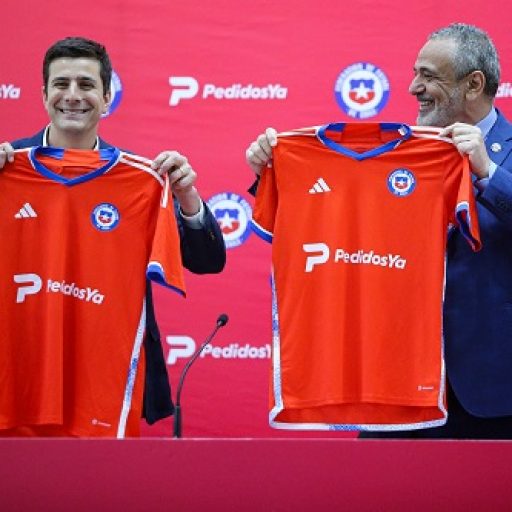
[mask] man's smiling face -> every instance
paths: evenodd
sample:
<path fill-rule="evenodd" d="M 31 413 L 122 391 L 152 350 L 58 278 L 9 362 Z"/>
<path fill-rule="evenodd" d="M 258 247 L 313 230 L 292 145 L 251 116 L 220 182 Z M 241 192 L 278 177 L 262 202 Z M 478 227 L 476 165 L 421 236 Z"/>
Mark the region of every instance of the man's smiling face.
<path fill-rule="evenodd" d="M 86 137 L 97 131 L 97 126 L 102 115 L 107 109 L 110 93 L 104 94 L 104 87 L 100 74 L 100 64 L 97 60 L 86 58 L 74 58 L 64 57 L 52 61 L 49 67 L 49 77 L 43 95 L 44 104 L 51 120 L 51 132 L 56 132 L 63 137 L 67 134 L 76 137 L 82 134 Z"/>
<path fill-rule="evenodd" d="M 414 67 L 415 76 L 409 88 L 409 92 L 419 100 L 419 109 L 417 123 L 421 125 L 444 127 L 456 122 L 467 122 L 465 99 L 465 78 L 458 80 L 455 75 L 454 63 L 456 56 L 457 45 L 454 41 L 446 39 L 428 41 L 420 51 Z"/>

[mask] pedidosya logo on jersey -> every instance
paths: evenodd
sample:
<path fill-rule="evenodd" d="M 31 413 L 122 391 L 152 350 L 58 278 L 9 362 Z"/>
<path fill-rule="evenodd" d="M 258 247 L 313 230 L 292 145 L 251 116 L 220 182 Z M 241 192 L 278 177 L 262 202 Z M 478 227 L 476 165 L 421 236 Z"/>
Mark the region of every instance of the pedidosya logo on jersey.
<path fill-rule="evenodd" d="M 399 254 L 385 253 L 386 254 L 379 253 L 372 249 L 368 250 L 359 249 L 355 251 L 348 251 L 342 248 L 336 248 L 333 250 L 325 243 L 319 243 L 311 243 L 303 244 L 303 250 L 306 254 L 305 267 L 305 272 L 308 273 L 312 272 L 316 266 L 326 264 L 331 260 L 334 264 L 341 263 L 355 265 L 372 265 L 392 269 L 404 270 L 408 261 Z"/>
<path fill-rule="evenodd" d="M 103 231 L 110 231 L 114 229 L 118 224 L 120 219 L 120 215 L 118 210 L 113 204 L 109 203 L 101 203 L 94 208 L 91 214 L 91 220 L 93 224 L 98 230 Z"/>
<path fill-rule="evenodd" d="M 213 196 L 207 202 L 221 229 L 227 249 L 239 246 L 245 242 L 251 231 L 249 223 L 252 216 L 252 210 L 248 202 L 238 194 L 229 192 L 224 192 Z"/>
<path fill-rule="evenodd" d="M 123 90 L 122 84 L 119 75 L 112 69 L 112 74 L 110 86 L 110 98 L 111 100 L 107 111 L 100 117 L 104 118 L 110 115 L 116 110 L 120 103 L 122 98 Z"/>
<path fill-rule="evenodd" d="M 73 282 L 69 283 L 63 280 L 46 279 L 45 293 L 59 293 L 86 302 L 90 302 L 96 304 L 102 304 L 106 296 L 99 291 L 99 290 L 88 286 L 82 287 Z M 33 273 L 25 273 L 23 274 L 17 274 L 13 276 L 13 280 L 18 285 L 16 299 L 16 303 L 22 303 L 26 301 L 28 296 L 38 294 L 43 288 L 43 278 L 37 274 Z"/>
<path fill-rule="evenodd" d="M 390 173 L 387 180 L 388 190 L 389 188 L 390 192 L 397 196 L 402 197 L 406 196 L 412 193 L 415 188 L 416 181 L 412 172 L 407 169 L 403 168 L 399 168 Z"/>
<path fill-rule="evenodd" d="M 376 116 L 387 104 L 389 97 L 389 81 L 383 71 L 373 64 L 366 62 L 359 62 L 351 65 L 344 69 L 337 78 L 335 85 L 335 97 L 338 104 L 343 111 L 351 117 L 356 118 L 365 119 Z"/>

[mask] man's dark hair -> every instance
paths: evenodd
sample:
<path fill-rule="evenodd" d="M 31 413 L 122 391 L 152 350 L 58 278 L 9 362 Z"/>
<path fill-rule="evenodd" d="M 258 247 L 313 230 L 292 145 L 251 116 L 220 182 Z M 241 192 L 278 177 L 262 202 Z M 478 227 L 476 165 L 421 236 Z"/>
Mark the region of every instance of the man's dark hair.
<path fill-rule="evenodd" d="M 496 49 L 492 41 L 486 32 L 472 25 L 461 23 L 455 23 L 431 33 L 428 40 L 438 40 L 443 39 L 455 41 L 457 47 L 454 65 L 456 78 L 459 80 L 468 75 L 474 71 L 480 71 L 484 74 L 486 81 L 484 93 L 493 99 L 496 94 L 499 85 L 500 75 L 500 65 Z"/>
<path fill-rule="evenodd" d="M 71 58 L 87 58 L 97 60 L 100 64 L 100 75 L 103 85 L 103 92 L 105 96 L 109 91 L 112 72 L 111 62 L 105 47 L 100 43 L 81 37 L 68 37 L 54 43 L 46 52 L 43 63 L 43 80 L 45 93 L 48 91 L 49 69 L 51 62 L 57 59 L 66 57 Z"/>

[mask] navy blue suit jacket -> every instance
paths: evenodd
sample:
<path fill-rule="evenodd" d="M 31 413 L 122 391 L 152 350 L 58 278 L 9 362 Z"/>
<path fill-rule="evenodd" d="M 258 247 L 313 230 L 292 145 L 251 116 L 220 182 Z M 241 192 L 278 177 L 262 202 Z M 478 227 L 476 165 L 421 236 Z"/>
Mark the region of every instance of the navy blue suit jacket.
<path fill-rule="evenodd" d="M 146 296 L 147 307 L 146 334 L 144 341 L 144 347 L 146 358 L 143 416 L 149 424 L 153 423 L 172 414 L 174 409 L 163 351 L 160 340 L 160 335 L 154 312 L 151 288 L 151 284 L 147 281 Z M 179 206 L 175 200 L 175 211 L 180 237 L 181 250 L 183 265 L 192 272 L 200 274 L 209 273 L 218 273 L 224 268 L 226 256 L 224 241 L 218 223 L 205 203 L 205 217 L 202 229 L 192 229 L 183 222 L 178 210 Z M 16 140 L 10 144 L 16 149 L 42 145 L 44 129 L 31 137 Z M 99 138 L 100 149 L 113 146 Z"/>
<path fill-rule="evenodd" d="M 495 417 L 512 415 L 512 125 L 499 112 L 497 121 L 487 136 L 486 144 L 490 158 L 498 165 L 498 169 L 483 192 L 477 192 L 477 204 L 483 249 L 474 254 L 459 232 L 455 231 L 448 241 L 447 270 L 444 311 L 444 332 L 446 365 L 449 381 L 459 401 L 468 412 L 479 417 Z"/>

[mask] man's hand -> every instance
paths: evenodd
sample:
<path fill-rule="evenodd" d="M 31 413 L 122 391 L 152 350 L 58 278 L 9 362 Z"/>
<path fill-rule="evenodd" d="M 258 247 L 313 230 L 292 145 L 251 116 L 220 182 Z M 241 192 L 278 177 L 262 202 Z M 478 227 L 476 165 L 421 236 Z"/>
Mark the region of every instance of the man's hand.
<path fill-rule="evenodd" d="M 194 215 L 200 211 L 201 205 L 201 199 L 194 185 L 197 177 L 196 173 L 190 165 L 187 158 L 176 151 L 162 151 L 154 160 L 151 167 L 162 176 L 168 173 L 172 192 L 180 204 L 180 208 L 185 215 L 190 216 Z"/>
<path fill-rule="evenodd" d="M 489 166 L 491 161 L 488 155 L 480 128 L 467 124 L 458 122 L 448 126 L 441 131 L 440 136 L 451 137 L 460 154 L 468 154 L 472 172 L 479 179 L 487 178 Z"/>
<path fill-rule="evenodd" d="M 4 143 L 0 143 L 0 169 L 1 169 L 5 166 L 6 162 L 13 162 L 14 158 L 14 150 L 10 143 L 6 142 L 2 142 Z"/>
<path fill-rule="evenodd" d="M 272 153 L 272 148 L 276 146 L 277 142 L 277 133 L 275 129 L 270 127 L 253 142 L 250 145 L 246 151 L 246 161 L 256 175 L 259 176 L 263 168 L 271 161 Z"/>

